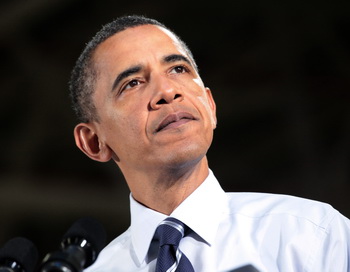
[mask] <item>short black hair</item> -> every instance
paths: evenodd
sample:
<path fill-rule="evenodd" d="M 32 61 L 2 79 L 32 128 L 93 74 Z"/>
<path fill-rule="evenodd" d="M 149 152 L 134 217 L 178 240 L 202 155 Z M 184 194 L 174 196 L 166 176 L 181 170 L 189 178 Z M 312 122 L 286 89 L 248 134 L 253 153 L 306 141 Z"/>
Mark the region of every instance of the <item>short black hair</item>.
<path fill-rule="evenodd" d="M 149 24 L 159 26 L 172 32 L 176 36 L 180 43 L 186 51 L 196 67 L 196 65 L 191 52 L 187 46 L 179 37 L 157 20 L 138 15 L 131 15 L 120 17 L 109 23 L 103 26 L 87 44 L 79 57 L 72 71 L 69 86 L 71 100 L 73 108 L 80 122 L 99 121 L 95 106 L 92 98 L 96 80 L 99 72 L 95 69 L 93 61 L 93 55 L 97 47 L 103 42 L 115 34 L 129 28 Z"/>

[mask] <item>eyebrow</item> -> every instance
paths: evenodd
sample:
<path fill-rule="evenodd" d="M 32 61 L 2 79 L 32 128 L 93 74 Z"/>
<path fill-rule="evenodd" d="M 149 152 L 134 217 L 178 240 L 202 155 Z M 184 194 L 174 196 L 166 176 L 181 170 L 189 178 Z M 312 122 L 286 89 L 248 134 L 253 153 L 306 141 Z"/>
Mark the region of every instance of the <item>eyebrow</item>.
<path fill-rule="evenodd" d="M 125 70 L 120 73 L 119 73 L 112 86 L 112 90 L 114 90 L 121 81 L 128 77 L 141 71 L 142 67 L 141 65 L 135 65 Z"/>
<path fill-rule="evenodd" d="M 118 74 L 118 75 L 113 83 L 112 88 L 112 92 L 118 85 L 118 84 L 126 78 L 141 71 L 143 67 L 140 65 L 136 65 L 131 67 L 130 67 Z M 192 66 L 192 64 L 188 58 L 180 54 L 172 54 L 164 57 L 163 60 L 164 63 L 171 63 L 179 61 L 183 61 L 187 63 Z"/>
<path fill-rule="evenodd" d="M 170 63 L 180 61 L 184 61 L 190 65 L 192 66 L 192 64 L 188 58 L 180 54 L 170 54 L 172 55 L 165 56 L 163 59 L 164 62 L 166 63 Z"/>

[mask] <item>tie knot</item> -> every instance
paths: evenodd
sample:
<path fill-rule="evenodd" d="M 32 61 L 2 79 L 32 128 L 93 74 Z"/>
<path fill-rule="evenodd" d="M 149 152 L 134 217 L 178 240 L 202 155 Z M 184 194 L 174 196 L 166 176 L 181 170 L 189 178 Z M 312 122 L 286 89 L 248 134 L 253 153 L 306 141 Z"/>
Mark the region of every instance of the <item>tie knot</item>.
<path fill-rule="evenodd" d="M 180 242 L 180 241 L 184 236 L 185 231 L 187 227 L 180 221 L 174 218 L 169 217 L 162 221 L 157 228 L 156 232 L 159 238 L 160 242 L 160 246 L 167 245 L 171 245 L 178 246 Z"/>

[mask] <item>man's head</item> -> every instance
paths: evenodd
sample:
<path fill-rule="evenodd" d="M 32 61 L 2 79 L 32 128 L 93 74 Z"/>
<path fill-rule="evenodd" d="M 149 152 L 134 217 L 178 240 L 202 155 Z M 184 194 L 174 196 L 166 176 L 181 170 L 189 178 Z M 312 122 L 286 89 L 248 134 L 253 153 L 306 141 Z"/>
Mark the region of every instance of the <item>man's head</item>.
<path fill-rule="evenodd" d="M 196 164 L 204 158 L 212 140 L 213 130 L 216 126 L 215 105 L 209 89 L 205 87 L 198 73 L 197 68 L 187 47 L 170 31 L 160 24 L 144 23 L 132 27 L 128 27 L 103 39 L 90 54 L 90 66 L 93 70 L 93 78 L 85 81 L 94 83 L 84 87 L 90 89 L 91 103 L 94 108 L 96 118 L 88 119 L 76 126 L 74 132 L 77 145 L 86 155 L 95 160 L 103 162 L 112 159 L 117 163 L 127 180 L 139 173 L 154 172 L 160 169 L 174 169 Z"/>
<path fill-rule="evenodd" d="M 96 80 L 99 71 L 97 71 L 93 60 L 93 56 L 96 49 L 100 44 L 110 37 L 126 29 L 148 24 L 152 25 L 156 25 L 167 29 L 164 25 L 156 20 L 142 16 L 135 15 L 129 16 L 121 17 L 105 25 L 88 43 L 78 59 L 72 72 L 69 87 L 74 111 L 81 122 L 98 121 L 98 117 L 95 106 L 92 100 Z M 196 66 L 192 53 L 184 42 L 178 37 L 177 38 L 189 56 L 192 61 Z"/>

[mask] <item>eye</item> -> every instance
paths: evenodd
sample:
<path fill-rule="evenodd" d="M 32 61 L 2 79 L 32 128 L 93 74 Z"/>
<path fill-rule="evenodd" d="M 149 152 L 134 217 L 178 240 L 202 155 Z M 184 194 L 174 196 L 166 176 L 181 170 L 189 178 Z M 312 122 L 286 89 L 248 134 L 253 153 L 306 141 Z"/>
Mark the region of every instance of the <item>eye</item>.
<path fill-rule="evenodd" d="M 122 88 L 123 91 L 134 87 L 138 85 L 140 85 L 140 81 L 135 79 L 134 79 L 130 81 Z"/>
<path fill-rule="evenodd" d="M 170 73 L 178 74 L 188 72 L 188 69 L 185 67 L 181 65 L 177 66 L 176 66 L 171 69 Z"/>

